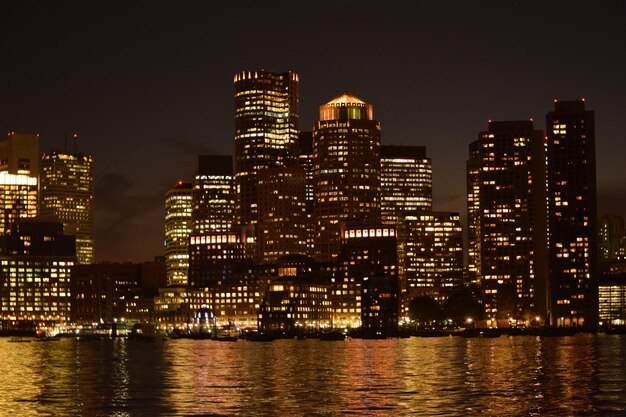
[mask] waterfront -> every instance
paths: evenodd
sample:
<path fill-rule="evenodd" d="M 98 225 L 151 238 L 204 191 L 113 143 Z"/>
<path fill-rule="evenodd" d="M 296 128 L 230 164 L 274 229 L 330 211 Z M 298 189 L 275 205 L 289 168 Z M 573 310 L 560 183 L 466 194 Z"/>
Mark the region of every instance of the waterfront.
<path fill-rule="evenodd" d="M 279 340 L 272 342 L 220 342 L 208 340 L 171 340 L 148 343 L 120 339 L 84 342 L 68 339 L 55 342 L 9 343 L 7 339 L 0 339 L 0 415 L 77 415 L 81 416 L 260 415 L 290 416 L 297 415 L 486 415 L 495 416 L 544 415 L 620 415 L 626 414 L 626 336 L 580 334 L 568 337 L 502 337 L 494 339 L 469 339 L 458 337 L 373 340 L 348 340 L 344 342 L 325 342 L 317 340 Z"/>

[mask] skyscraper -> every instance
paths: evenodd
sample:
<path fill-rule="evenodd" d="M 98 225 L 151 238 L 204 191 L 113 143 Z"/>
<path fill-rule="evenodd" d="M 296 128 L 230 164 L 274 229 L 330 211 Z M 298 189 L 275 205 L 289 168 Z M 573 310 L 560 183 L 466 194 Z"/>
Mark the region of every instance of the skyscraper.
<path fill-rule="evenodd" d="M 165 194 L 165 252 L 166 272 L 168 285 L 175 285 L 182 286 L 187 285 L 188 281 L 189 257 L 189 240 L 193 225 L 192 216 L 192 184 L 180 181 Z"/>
<path fill-rule="evenodd" d="M 15 221 L 20 218 L 36 217 L 38 213 L 39 156 L 39 134 L 22 134 L 10 132 L 7 139 L 0 141 L 0 235 L 7 233 Z"/>
<path fill-rule="evenodd" d="M 299 168 L 280 167 L 260 171 L 258 175 L 258 221 L 257 226 L 258 258 L 261 263 L 272 263 L 282 256 L 307 253 L 308 218 L 306 208 L 306 187 L 305 172 Z"/>
<path fill-rule="evenodd" d="M 198 157 L 198 168 L 193 181 L 192 203 L 193 207 L 192 213 L 194 234 L 200 234 L 214 232 L 229 232 L 234 224 L 234 208 L 235 200 L 232 156 L 203 155 Z"/>
<path fill-rule="evenodd" d="M 532 121 L 490 122 L 488 131 L 480 132 L 477 141 L 470 145 L 470 160 L 468 164 L 468 221 L 471 228 L 469 247 L 480 260 L 469 262 L 480 267 L 477 271 L 477 277 L 482 289 L 484 306 L 489 319 L 511 319 L 528 321 L 545 311 L 545 270 L 546 266 L 545 249 L 545 171 L 542 132 L 534 129 Z"/>
<path fill-rule="evenodd" d="M 241 224 L 256 223 L 258 214 L 257 187 L 258 180 L 257 173 L 264 169 L 283 166 L 292 167 L 297 165 L 299 120 L 299 79 L 297 74 L 292 72 L 282 73 L 274 73 L 263 70 L 256 71 L 243 71 L 234 75 L 235 101 L 235 179 L 237 200 L 236 205 L 237 222 Z"/>
<path fill-rule="evenodd" d="M 623 216 L 615 214 L 609 214 L 601 216 L 599 224 L 599 259 L 602 261 L 609 261 L 626 260 L 626 229 Z"/>
<path fill-rule="evenodd" d="M 52 151 L 43 155 L 41 163 L 40 192 L 40 215 L 60 221 L 63 225 L 65 234 L 75 236 L 76 241 L 77 263 L 82 264 L 90 264 L 94 262 L 94 195 L 93 172 L 93 160 L 91 156 L 82 154 L 69 154 Z"/>
<path fill-rule="evenodd" d="M 406 215 L 398 228 L 398 237 L 401 248 L 399 252 L 399 257 L 402 299 L 402 309 L 407 317 L 410 300 L 421 295 L 423 290 L 435 291 L 441 293 L 463 287 L 463 247 L 462 230 L 459 214 L 452 212 L 443 212 L 421 211 L 410 215 Z"/>
<path fill-rule="evenodd" d="M 382 145 L 381 150 L 380 187 L 381 220 L 383 224 L 395 225 L 402 221 L 406 214 L 422 210 L 432 210 L 432 164 L 431 159 L 426 157 L 425 146 L 400 146 Z"/>
<path fill-rule="evenodd" d="M 315 258 L 319 261 L 326 262 L 335 259 L 340 249 L 340 222 L 344 220 L 356 220 L 369 224 L 380 224 L 380 123 L 373 119 L 373 106 L 362 101 L 350 93 L 345 92 L 320 107 L 320 119 L 316 124 L 313 134 L 314 168 L 314 216 L 316 221 L 315 244 Z"/>
<path fill-rule="evenodd" d="M 550 321 L 552 325 L 598 327 L 597 229 L 595 141 L 594 112 L 585 110 L 585 101 L 555 101 L 555 109 L 546 115 L 547 137 L 547 179 L 550 281 L 549 296 Z"/>
<path fill-rule="evenodd" d="M 314 216 L 314 183 L 313 170 L 314 166 L 313 143 L 312 131 L 301 131 L 299 135 L 299 142 L 300 152 L 298 162 L 299 168 L 304 171 L 306 187 L 306 202 L 307 224 L 307 254 L 311 256 L 314 252 L 315 223 Z"/>

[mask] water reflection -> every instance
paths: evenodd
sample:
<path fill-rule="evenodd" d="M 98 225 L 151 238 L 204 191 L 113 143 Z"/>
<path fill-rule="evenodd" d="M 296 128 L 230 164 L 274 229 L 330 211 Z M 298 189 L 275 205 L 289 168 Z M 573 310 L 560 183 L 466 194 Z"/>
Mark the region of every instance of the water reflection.
<path fill-rule="evenodd" d="M 0 384 L 3 388 L 0 409 L 16 415 L 90 415 L 123 416 L 148 415 L 273 415 L 277 416 L 350 414 L 355 415 L 568 415 L 623 415 L 626 411 L 626 336 L 578 335 L 564 338 L 504 337 L 495 339 L 421 338 L 390 340 L 350 340 L 343 342 L 282 340 L 268 343 L 177 340 L 149 343 L 120 340 L 81 343 L 71 340 L 49 343 L 9 343 L 0 338 Z"/>

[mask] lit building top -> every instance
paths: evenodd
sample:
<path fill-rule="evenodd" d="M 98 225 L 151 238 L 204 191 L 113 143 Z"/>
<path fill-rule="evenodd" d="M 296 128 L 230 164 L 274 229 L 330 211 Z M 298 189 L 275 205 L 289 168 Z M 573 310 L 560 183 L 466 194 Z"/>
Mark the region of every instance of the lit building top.
<path fill-rule="evenodd" d="M 320 107 L 320 121 L 333 120 L 361 119 L 362 120 L 373 120 L 373 105 L 366 103 L 349 92 L 343 92 L 337 97 Z"/>

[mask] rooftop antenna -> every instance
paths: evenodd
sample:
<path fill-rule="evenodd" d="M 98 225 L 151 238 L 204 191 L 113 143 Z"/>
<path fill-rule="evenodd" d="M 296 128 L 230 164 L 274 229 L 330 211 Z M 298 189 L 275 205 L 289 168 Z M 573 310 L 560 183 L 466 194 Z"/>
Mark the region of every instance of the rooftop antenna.
<path fill-rule="evenodd" d="M 77 144 L 78 134 L 76 133 L 75 132 L 73 136 L 74 140 L 74 156 L 78 155 L 77 154 Z"/>
<path fill-rule="evenodd" d="M 67 154 L 67 131 L 64 136 L 64 153 Z"/>

